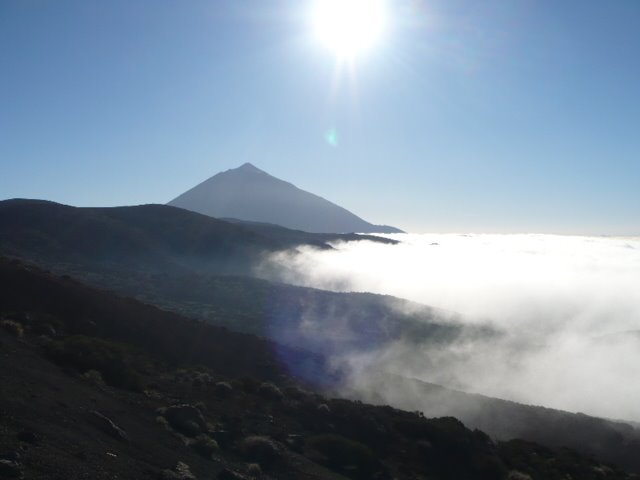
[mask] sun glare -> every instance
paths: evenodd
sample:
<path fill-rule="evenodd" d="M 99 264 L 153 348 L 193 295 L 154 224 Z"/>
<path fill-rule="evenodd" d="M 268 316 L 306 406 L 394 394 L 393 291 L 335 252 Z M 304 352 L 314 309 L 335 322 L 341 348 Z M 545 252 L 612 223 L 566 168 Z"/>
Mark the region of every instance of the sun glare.
<path fill-rule="evenodd" d="M 317 0 L 313 14 L 313 18 L 315 33 L 319 41 L 333 52 L 338 58 L 350 58 L 372 47 L 380 38 L 385 26 L 385 8 L 383 0 Z"/>

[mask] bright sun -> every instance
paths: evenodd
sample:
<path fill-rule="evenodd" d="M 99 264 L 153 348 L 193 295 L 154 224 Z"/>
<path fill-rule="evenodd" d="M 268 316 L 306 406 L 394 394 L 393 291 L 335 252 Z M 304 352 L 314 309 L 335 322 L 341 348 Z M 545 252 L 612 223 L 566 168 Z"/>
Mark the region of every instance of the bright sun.
<path fill-rule="evenodd" d="M 315 33 L 320 42 L 333 51 L 336 56 L 343 59 L 350 58 L 372 47 L 379 39 L 385 27 L 385 9 L 383 0 L 317 0 L 313 14 Z"/>

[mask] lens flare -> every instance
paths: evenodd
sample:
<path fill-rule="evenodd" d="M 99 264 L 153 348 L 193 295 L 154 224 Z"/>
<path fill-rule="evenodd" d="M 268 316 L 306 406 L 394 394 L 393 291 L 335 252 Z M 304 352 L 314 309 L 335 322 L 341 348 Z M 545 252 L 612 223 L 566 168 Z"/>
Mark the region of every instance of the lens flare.
<path fill-rule="evenodd" d="M 339 139 L 337 130 L 334 127 L 326 132 L 324 137 L 326 142 L 331 146 L 333 147 L 337 147 Z"/>

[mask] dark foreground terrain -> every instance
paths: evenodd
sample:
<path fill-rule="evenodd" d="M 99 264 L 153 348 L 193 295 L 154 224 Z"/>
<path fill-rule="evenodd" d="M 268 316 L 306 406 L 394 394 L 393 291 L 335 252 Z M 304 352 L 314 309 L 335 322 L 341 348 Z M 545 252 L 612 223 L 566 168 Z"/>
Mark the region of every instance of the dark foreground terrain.
<path fill-rule="evenodd" d="M 108 208 L 76 208 L 39 200 L 13 200 L 0 202 L 0 252 L 55 273 L 59 277 L 20 274 L 9 267 L 1 281 L 2 310 L 24 315 L 15 321 L 27 327 L 24 338 L 30 341 L 33 312 L 48 312 L 55 317 L 44 324 L 64 323 L 64 328 L 52 327 L 57 334 L 43 333 L 57 341 L 71 334 L 115 340 L 138 349 L 154 361 L 149 383 L 158 372 L 170 372 L 182 366 L 206 366 L 222 378 L 235 379 L 247 376 L 284 385 L 302 385 L 319 392 L 414 411 L 421 411 L 430 417 L 453 416 L 501 441 L 525 438 L 556 448 L 567 447 L 640 474 L 640 430 L 628 422 L 618 422 L 480 396 L 396 376 L 348 374 L 349 364 L 340 360 L 353 354 L 371 354 L 398 340 L 419 344 L 423 350 L 464 343 L 466 337 L 491 343 L 499 332 L 487 327 L 469 328 L 453 314 L 395 298 L 363 293 L 338 293 L 298 287 L 257 278 L 265 257 L 300 247 L 330 249 L 335 242 L 365 240 L 389 243 L 389 239 L 358 235 L 313 234 L 260 223 L 219 220 L 177 208 L 160 205 Z M 121 297 L 100 293 L 63 278 L 71 277 L 94 287 L 117 292 Z M 86 339 L 75 339 L 72 348 L 86 345 Z M 218 327 L 210 327 L 184 317 L 200 320 Z M 143 304 L 125 299 L 133 296 Z M 125 358 L 118 351 L 114 359 Z"/>
<path fill-rule="evenodd" d="M 482 432 L 469 430 L 455 418 L 426 419 L 418 412 L 406 412 L 386 406 L 373 406 L 354 401 L 326 398 L 312 391 L 283 366 L 289 364 L 304 365 L 306 378 L 325 378 L 328 383 L 340 375 L 331 371 L 322 359 L 251 336 L 194 321 L 121 297 L 84 286 L 71 279 L 58 277 L 15 261 L 0 259 L 0 478 L 61 479 L 345 479 L 509 479 L 513 480 L 622 479 L 638 478 L 597 460 L 562 448 L 552 449 L 522 440 L 495 442 Z"/>

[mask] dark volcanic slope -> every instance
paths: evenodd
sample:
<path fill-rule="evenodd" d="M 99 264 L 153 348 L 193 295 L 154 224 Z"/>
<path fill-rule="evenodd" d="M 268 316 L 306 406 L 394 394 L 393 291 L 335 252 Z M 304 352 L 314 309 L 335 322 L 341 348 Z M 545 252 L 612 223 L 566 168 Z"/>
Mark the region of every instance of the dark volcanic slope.
<path fill-rule="evenodd" d="M 379 404 L 390 403 L 399 408 L 422 411 L 429 416 L 451 415 L 463 421 L 468 427 L 480 429 L 501 440 L 524 438 L 546 445 L 572 448 L 620 466 L 634 472 L 640 472 L 640 430 L 625 422 L 610 420 L 538 406 L 533 406 L 445 388 L 441 386 L 395 375 L 377 373 L 368 376 L 366 388 L 361 388 L 356 397 L 364 401 Z"/>
<path fill-rule="evenodd" d="M 76 208 L 48 202 L 28 200 L 0 201 L 0 251 L 38 264 L 59 274 L 68 274 L 100 288 L 108 288 L 190 317 L 202 319 L 243 332 L 257 334 L 283 343 L 326 353 L 347 348 L 374 348 L 380 344 L 406 337 L 413 337 L 418 340 L 433 336 L 451 338 L 457 336 L 458 328 L 442 325 L 448 321 L 427 307 L 417 318 L 402 314 L 391 305 L 394 299 L 362 294 L 342 294 L 293 287 L 240 276 L 221 276 L 228 273 L 247 274 L 263 254 L 301 244 L 330 248 L 325 242 L 366 238 L 370 240 L 387 242 L 391 240 L 352 234 L 315 234 L 285 229 L 279 226 L 250 224 L 236 225 L 174 207 L 158 205 L 111 208 Z M 308 335 L 310 323 L 323 332 L 341 330 L 344 340 L 336 344 L 336 335 Z"/>
<path fill-rule="evenodd" d="M 180 479 L 345 480 L 397 479 L 464 480 L 630 480 L 635 477 L 566 449 L 552 449 L 524 441 L 494 443 L 480 431 L 472 431 L 453 418 L 427 419 L 419 414 L 343 400 L 331 399 L 303 390 L 278 365 L 274 344 L 195 322 L 61 278 L 0 258 L 0 314 L 0 477 L 36 479 Z M 195 476 L 170 471 L 179 462 L 184 462 Z M 276 383 L 259 383 L 270 378 Z"/>
<path fill-rule="evenodd" d="M 38 200 L 9 200 L 0 202 L 0 247 L 5 253 L 62 262 L 79 262 L 93 264 L 126 266 L 130 269 L 144 269 L 161 267 L 166 270 L 184 267 L 201 269 L 209 267 L 222 269 L 234 267 L 252 260 L 262 251 L 274 251 L 281 248 L 281 244 L 238 226 L 180 209 L 160 205 L 108 208 L 79 208 Z"/>
<path fill-rule="evenodd" d="M 323 198 L 300 189 L 292 184 L 274 177 L 250 164 L 247 163 L 238 168 L 219 173 L 172 200 L 168 204 L 219 218 L 235 218 L 248 221 L 263 222 L 279 225 L 292 229 L 318 233 L 397 233 L 401 231 L 396 228 L 369 223 L 345 209 Z"/>
<path fill-rule="evenodd" d="M 0 304 L 4 311 L 21 311 L 44 312 L 64 319 L 67 333 L 90 335 L 133 344 L 167 361 L 219 366 L 219 370 L 229 375 L 254 375 L 260 378 L 276 378 L 284 372 L 278 364 L 278 355 L 282 354 L 300 364 L 322 369 L 323 363 L 318 357 L 289 348 L 281 347 L 252 335 L 243 334 L 182 317 L 130 299 L 88 287 L 68 278 L 49 275 L 35 268 L 26 267 L 16 261 L 8 261 L 0 256 Z M 237 355 L 241 350 L 244 355 Z"/>
<path fill-rule="evenodd" d="M 245 273 L 260 259 L 262 254 L 306 244 L 322 248 L 330 248 L 326 241 L 353 240 L 355 236 L 302 234 L 279 228 L 275 234 L 255 228 L 234 224 L 178 208 L 162 205 L 149 205 L 108 208 L 78 208 L 45 201 L 14 199 L 0 202 L 0 252 L 21 257 L 28 260 L 118 268 L 129 270 L 157 271 L 190 270 L 223 273 Z M 389 241 L 368 236 L 367 240 Z"/>

